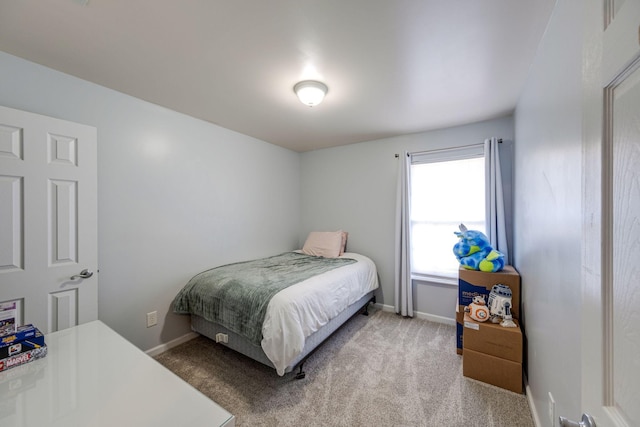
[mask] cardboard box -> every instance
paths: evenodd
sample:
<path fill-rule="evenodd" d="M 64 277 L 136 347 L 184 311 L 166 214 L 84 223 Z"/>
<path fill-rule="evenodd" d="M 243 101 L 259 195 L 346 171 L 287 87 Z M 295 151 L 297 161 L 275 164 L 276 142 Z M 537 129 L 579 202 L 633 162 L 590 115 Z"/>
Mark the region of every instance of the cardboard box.
<path fill-rule="evenodd" d="M 510 287 L 512 294 L 512 306 L 511 311 L 514 318 L 519 319 L 520 307 L 520 289 L 521 283 L 520 276 L 513 266 L 507 265 L 499 272 L 491 273 L 472 270 L 467 270 L 461 267 L 459 268 L 458 291 L 458 304 L 464 307 L 468 305 L 472 302 L 474 296 L 483 295 L 488 303 L 489 294 L 493 286 L 497 284 L 503 284 Z"/>
<path fill-rule="evenodd" d="M 523 393 L 522 372 L 522 364 L 465 348 L 463 359 L 463 376 L 471 378 L 480 381 L 521 394 Z"/>
<path fill-rule="evenodd" d="M 519 319 L 521 282 L 520 276 L 513 266 L 507 265 L 500 272 L 490 273 L 472 270 L 467 270 L 462 267 L 459 268 L 458 289 L 458 300 L 456 306 L 456 350 L 457 354 L 463 354 L 464 316 L 464 307 L 470 304 L 476 295 L 483 295 L 486 302 L 492 287 L 496 284 L 503 284 L 509 286 L 512 292 L 512 315 L 515 319 Z"/>
<path fill-rule="evenodd" d="M 517 321 L 514 319 L 518 327 L 503 327 L 499 324 L 495 324 L 488 321 L 483 323 L 474 321 L 465 312 L 464 319 L 464 351 L 471 350 L 522 364 L 523 354 L 523 340 L 522 333 Z"/>

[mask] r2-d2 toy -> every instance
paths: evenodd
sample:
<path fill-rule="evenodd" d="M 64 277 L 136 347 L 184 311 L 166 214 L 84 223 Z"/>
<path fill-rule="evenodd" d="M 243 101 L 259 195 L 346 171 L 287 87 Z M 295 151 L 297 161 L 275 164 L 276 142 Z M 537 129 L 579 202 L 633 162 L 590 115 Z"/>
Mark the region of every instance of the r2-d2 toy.
<path fill-rule="evenodd" d="M 493 323 L 499 323 L 504 327 L 517 327 L 513 320 L 511 312 L 512 302 L 512 294 L 511 290 L 508 286 L 501 284 L 497 284 L 493 286 L 489 296 L 487 305 L 489 309 L 490 318 Z"/>

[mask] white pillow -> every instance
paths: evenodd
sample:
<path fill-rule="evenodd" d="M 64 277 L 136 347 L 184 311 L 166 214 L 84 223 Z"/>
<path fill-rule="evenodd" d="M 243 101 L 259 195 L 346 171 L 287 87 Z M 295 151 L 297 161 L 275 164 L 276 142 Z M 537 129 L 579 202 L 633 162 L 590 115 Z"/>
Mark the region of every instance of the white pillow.
<path fill-rule="evenodd" d="M 343 235 L 342 231 L 328 232 L 319 232 L 315 231 L 309 233 L 309 234 L 302 249 L 302 252 L 308 255 L 330 258 L 338 257 L 340 254 L 343 239 Z"/>

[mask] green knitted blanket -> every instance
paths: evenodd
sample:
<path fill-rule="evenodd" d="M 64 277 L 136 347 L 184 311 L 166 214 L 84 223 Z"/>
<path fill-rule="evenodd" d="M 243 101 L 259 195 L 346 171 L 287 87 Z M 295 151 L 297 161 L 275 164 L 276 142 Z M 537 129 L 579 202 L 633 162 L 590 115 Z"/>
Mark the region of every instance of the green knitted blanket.
<path fill-rule="evenodd" d="M 356 260 L 343 258 L 323 258 L 295 252 L 287 252 L 276 256 L 221 266 L 200 273 L 192 278 L 179 293 L 173 301 L 173 312 L 180 314 L 195 314 L 209 321 L 215 322 L 236 333 L 247 338 L 258 347 L 262 339 L 262 326 L 270 299 L 281 290 L 319 274 L 356 262 Z"/>

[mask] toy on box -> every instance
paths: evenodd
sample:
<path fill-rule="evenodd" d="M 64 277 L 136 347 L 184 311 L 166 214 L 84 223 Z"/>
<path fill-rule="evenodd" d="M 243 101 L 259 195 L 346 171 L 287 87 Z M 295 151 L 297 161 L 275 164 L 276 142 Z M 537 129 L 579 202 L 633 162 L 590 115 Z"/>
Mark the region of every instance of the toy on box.
<path fill-rule="evenodd" d="M 464 311 L 469 314 L 472 319 L 479 322 L 484 322 L 489 319 L 490 315 L 490 311 L 485 302 L 484 296 L 480 295 L 476 295 L 473 299 L 472 303 L 465 307 Z"/>
<path fill-rule="evenodd" d="M 499 284 L 503 284 L 508 286 L 512 293 L 512 305 L 510 309 L 513 319 L 517 320 L 519 316 L 521 284 L 520 276 L 516 269 L 510 265 L 506 265 L 500 272 L 485 272 L 466 269 L 460 266 L 458 272 L 458 300 L 456 306 L 456 350 L 459 355 L 463 353 L 464 314 L 464 308 L 472 303 L 475 296 L 482 295 L 486 302 L 494 285 Z M 511 330 L 515 328 L 504 328 L 500 327 L 500 329 L 507 330 Z"/>
<path fill-rule="evenodd" d="M 504 255 L 492 247 L 486 235 L 479 231 L 473 230 L 468 230 L 464 224 L 459 225 L 460 232 L 454 232 L 460 240 L 453 246 L 453 251 L 461 266 L 466 269 L 473 270 L 478 270 L 486 272 L 496 272 L 502 270 L 505 264 L 504 259 Z"/>
<path fill-rule="evenodd" d="M 512 301 L 512 294 L 511 290 L 508 286 L 501 284 L 497 284 L 493 286 L 489 295 L 488 305 L 492 323 L 499 323 L 504 327 L 516 327 L 511 313 Z"/>

